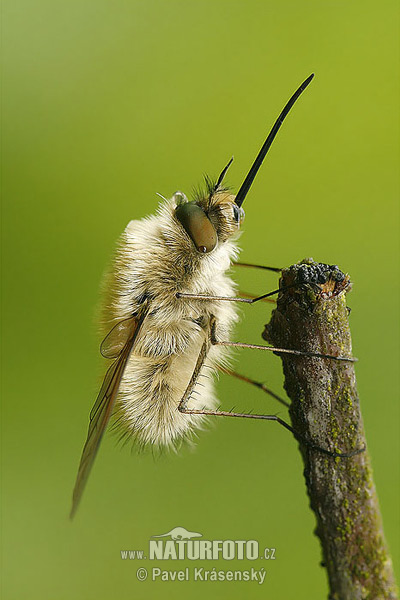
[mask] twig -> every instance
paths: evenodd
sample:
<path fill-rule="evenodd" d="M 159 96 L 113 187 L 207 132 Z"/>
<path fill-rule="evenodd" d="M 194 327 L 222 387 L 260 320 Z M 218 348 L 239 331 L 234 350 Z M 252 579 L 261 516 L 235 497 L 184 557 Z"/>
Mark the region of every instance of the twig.
<path fill-rule="evenodd" d="M 349 458 L 332 458 L 300 443 L 305 468 L 304 473 L 311 507 L 317 518 L 316 535 L 321 539 L 323 563 L 327 570 L 330 588 L 329 600 L 381 600 L 398 598 L 394 578 L 391 560 L 384 537 L 377 496 L 374 484 L 368 451 Z M 346 295 L 351 282 L 337 267 L 318 264 L 308 259 L 283 271 L 279 298 L 271 319 L 263 334 L 264 339 L 277 346 L 333 355 L 350 356 L 352 352 Z M 334 452 L 350 452 L 366 444 L 356 385 L 354 363 L 333 361 L 328 359 L 281 355 L 285 378 L 285 388 L 291 400 L 290 414 L 295 431 L 319 446 Z"/>

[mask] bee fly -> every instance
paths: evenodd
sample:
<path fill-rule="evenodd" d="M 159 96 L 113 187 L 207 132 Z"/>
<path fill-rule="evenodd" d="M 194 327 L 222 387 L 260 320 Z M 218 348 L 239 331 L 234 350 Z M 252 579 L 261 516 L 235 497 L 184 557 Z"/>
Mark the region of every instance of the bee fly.
<path fill-rule="evenodd" d="M 253 298 L 235 297 L 235 284 L 226 273 L 239 253 L 235 244 L 244 215 L 242 205 L 253 181 L 284 119 L 300 95 L 313 79 L 311 74 L 292 96 L 277 119 L 236 196 L 222 186 L 232 158 L 214 183 L 206 177 L 206 191 L 189 200 L 183 192 L 177 191 L 170 200 L 164 199 L 156 215 L 130 222 L 122 235 L 112 268 L 105 281 L 102 326 L 106 336 L 101 345 L 102 356 L 114 360 L 107 372 L 90 416 L 89 428 L 74 489 L 71 516 L 75 513 L 103 435 L 111 416 L 125 435 L 140 445 L 175 446 L 201 428 L 208 416 L 240 417 L 276 421 L 293 433 L 305 443 L 331 456 L 340 455 L 320 448 L 297 434 L 285 421 L 274 415 L 243 414 L 218 410 L 212 379 L 201 376 L 217 368 L 251 382 L 256 383 L 227 369 L 229 346 L 247 347 L 349 361 L 354 359 L 269 347 L 229 342 L 231 330 L 238 318 L 234 303 L 253 303 L 275 294 L 278 290 Z"/>

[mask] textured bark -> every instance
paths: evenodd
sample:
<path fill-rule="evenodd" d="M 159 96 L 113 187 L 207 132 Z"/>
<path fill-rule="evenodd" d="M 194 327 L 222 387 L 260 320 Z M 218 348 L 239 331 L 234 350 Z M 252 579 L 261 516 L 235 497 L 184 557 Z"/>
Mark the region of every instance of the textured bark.
<path fill-rule="evenodd" d="M 333 458 L 300 443 L 300 447 L 305 467 L 304 472 L 311 508 L 315 512 L 317 523 L 315 532 L 321 541 L 324 565 L 327 570 L 330 588 L 329 600 L 378 600 L 398 598 L 395 585 L 391 561 L 384 538 L 381 519 L 368 451 L 349 458 Z M 346 292 L 350 289 L 349 280 L 336 267 L 314 263 L 310 258 L 282 272 L 281 291 L 272 317 L 263 334 L 264 338 L 274 346 L 348 357 L 352 355 L 349 314 L 346 304 Z M 281 355 L 285 379 L 285 388 L 291 400 L 290 414 L 293 426 L 301 435 L 321 447 L 334 452 L 350 452 L 362 447 L 366 442 L 356 385 L 354 363 L 334 361 L 330 359 L 293 356 Z"/>

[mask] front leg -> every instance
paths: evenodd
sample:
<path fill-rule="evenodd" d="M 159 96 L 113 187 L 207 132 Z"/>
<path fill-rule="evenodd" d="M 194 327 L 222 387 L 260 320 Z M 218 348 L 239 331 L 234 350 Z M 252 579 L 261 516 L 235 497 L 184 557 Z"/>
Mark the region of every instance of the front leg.
<path fill-rule="evenodd" d="M 284 290 L 280 289 L 277 289 L 267 293 L 260 296 L 250 297 L 222 296 L 189 293 L 179 292 L 175 293 L 177 298 L 183 298 L 201 300 L 206 300 L 210 301 L 215 300 L 233 302 L 238 302 L 250 304 L 254 304 L 255 302 L 263 300 L 277 294 Z M 287 286 L 290 287 L 295 287 L 293 286 Z"/>
<path fill-rule="evenodd" d="M 250 263 L 239 262 L 235 262 L 234 261 L 233 266 L 239 266 L 243 267 L 252 268 L 263 270 L 266 270 L 274 272 L 281 273 L 283 269 L 284 268 L 273 267 L 261 265 Z"/>

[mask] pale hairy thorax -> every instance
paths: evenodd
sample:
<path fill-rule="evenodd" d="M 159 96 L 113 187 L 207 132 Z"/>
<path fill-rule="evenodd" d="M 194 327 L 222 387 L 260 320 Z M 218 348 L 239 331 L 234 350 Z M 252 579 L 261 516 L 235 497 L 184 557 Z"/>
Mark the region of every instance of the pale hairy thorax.
<path fill-rule="evenodd" d="M 217 335 L 222 339 L 229 339 L 233 324 L 237 321 L 237 312 L 233 303 L 177 298 L 176 292 L 223 296 L 234 296 L 236 286 L 226 273 L 238 252 L 236 244 L 227 237 L 237 237 L 239 230 L 229 231 L 229 218 L 225 223 L 225 231 L 220 229 L 218 246 L 210 253 L 200 255 L 180 223 L 174 218 L 175 204 L 171 199 L 161 205 L 156 215 L 130 222 L 121 236 L 113 263 L 103 282 L 102 332 L 105 336 L 116 323 L 138 312 L 143 304 L 147 303 L 147 312 L 142 328 L 126 365 L 114 410 L 114 419 L 120 434 L 142 446 L 149 444 L 161 447 L 177 447 L 183 439 L 190 440 L 207 418 L 202 415 L 184 414 L 178 411 L 178 406 L 192 375 L 199 353 L 208 333 L 211 315 L 215 317 Z M 228 364 L 229 350 L 219 346 L 211 346 L 190 399 L 189 409 L 214 410 L 218 404 L 212 379 L 213 368 Z M 214 201 L 220 227 L 224 225 L 222 211 L 232 212 L 233 197 L 225 193 L 219 193 Z"/>

